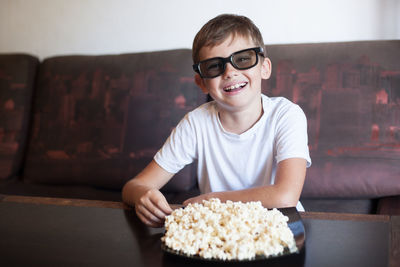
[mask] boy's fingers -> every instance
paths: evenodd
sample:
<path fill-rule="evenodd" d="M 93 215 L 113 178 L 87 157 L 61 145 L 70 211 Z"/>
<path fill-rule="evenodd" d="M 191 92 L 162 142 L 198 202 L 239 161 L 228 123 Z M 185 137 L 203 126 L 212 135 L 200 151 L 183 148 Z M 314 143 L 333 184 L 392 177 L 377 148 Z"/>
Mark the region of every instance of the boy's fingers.
<path fill-rule="evenodd" d="M 190 203 L 191 203 L 191 198 L 186 200 L 182 203 L 185 207 L 186 206 Z"/>
<path fill-rule="evenodd" d="M 158 201 L 156 206 L 164 213 L 164 217 L 168 215 L 172 212 L 172 210 L 168 203 L 164 197 L 162 197 L 163 199 Z"/>
<path fill-rule="evenodd" d="M 140 198 L 138 202 L 135 206 L 136 212 L 141 220 L 146 224 L 153 227 L 159 227 L 163 226 L 165 220 L 165 216 L 169 215 L 173 211 L 169 205 L 164 196 L 160 191 L 156 190 L 149 190 Z"/>
<path fill-rule="evenodd" d="M 146 218 L 146 220 L 155 223 L 163 223 L 163 220 L 158 217 L 148 210 L 146 207 L 142 206 L 143 207 L 138 207 L 138 210 L 137 208 L 136 212 L 141 214 L 142 216 Z"/>
<path fill-rule="evenodd" d="M 153 192 L 150 199 L 151 203 L 154 207 L 154 213 L 158 212 L 160 218 L 163 218 L 168 215 L 172 212 L 172 210 L 164 196 L 160 191 L 155 191 L 157 192 Z M 159 214 L 158 211 L 160 211 L 164 214 Z M 151 205 L 148 205 L 149 208 L 152 209 Z"/>
<path fill-rule="evenodd" d="M 139 207 L 142 211 L 146 216 L 149 212 L 150 213 L 162 220 L 164 220 L 165 216 L 169 214 L 170 213 L 168 209 L 169 206 L 161 192 L 153 190 L 148 192 L 140 199 L 138 207 Z"/>
<path fill-rule="evenodd" d="M 151 227 L 159 227 L 163 226 L 163 224 L 159 222 L 155 222 L 151 220 L 150 220 L 139 211 L 136 212 L 138 216 L 142 221 L 142 222 Z"/>
<path fill-rule="evenodd" d="M 160 222 L 164 220 L 165 216 L 165 214 L 155 206 L 151 203 L 148 205 L 140 205 L 139 208 L 140 212 L 149 219 L 153 221 L 157 221 Z"/>

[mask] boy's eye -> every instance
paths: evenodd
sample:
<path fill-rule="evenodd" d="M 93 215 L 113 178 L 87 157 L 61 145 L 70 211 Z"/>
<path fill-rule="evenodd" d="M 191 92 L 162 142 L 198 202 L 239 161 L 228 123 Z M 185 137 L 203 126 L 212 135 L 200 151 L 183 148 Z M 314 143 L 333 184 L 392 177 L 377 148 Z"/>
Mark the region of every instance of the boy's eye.
<path fill-rule="evenodd" d="M 247 51 L 242 53 L 241 53 L 234 56 L 234 63 L 239 67 L 248 67 L 248 66 L 253 64 L 254 59 L 254 55 L 253 51 Z"/>
<path fill-rule="evenodd" d="M 217 70 L 221 68 L 222 66 L 221 62 L 217 61 L 211 61 L 213 62 L 208 62 L 206 65 L 206 70 L 210 71 L 215 70 Z"/>
<path fill-rule="evenodd" d="M 235 58 L 235 62 L 239 63 L 243 62 L 247 62 L 251 61 L 251 57 L 249 56 L 240 56 L 242 57 Z"/>

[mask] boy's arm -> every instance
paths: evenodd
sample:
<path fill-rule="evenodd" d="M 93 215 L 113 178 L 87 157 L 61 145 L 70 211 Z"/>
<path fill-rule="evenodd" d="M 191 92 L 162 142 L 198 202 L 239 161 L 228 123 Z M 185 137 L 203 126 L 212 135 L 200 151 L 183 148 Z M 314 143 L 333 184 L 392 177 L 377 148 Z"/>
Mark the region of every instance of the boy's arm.
<path fill-rule="evenodd" d="M 172 211 L 167 201 L 159 189 L 171 179 L 173 175 L 162 168 L 153 160 L 147 166 L 147 167 L 140 172 L 137 176 L 126 183 L 122 190 L 122 198 L 125 203 L 131 206 L 134 206 L 137 214 L 142 221 L 146 224 L 153 227 L 159 227 L 163 226 L 165 216 L 171 213 Z"/>
<path fill-rule="evenodd" d="M 293 207 L 297 205 L 304 183 L 306 172 L 306 160 L 301 158 L 291 158 L 282 161 L 278 164 L 275 179 L 275 184 L 253 188 L 235 191 L 213 192 L 189 199 L 184 202 L 184 206 L 189 203 L 200 202 L 204 199 L 207 199 L 215 197 L 219 198 L 223 202 L 228 200 L 245 202 L 254 201 L 261 201 L 264 207 L 270 208 Z"/>

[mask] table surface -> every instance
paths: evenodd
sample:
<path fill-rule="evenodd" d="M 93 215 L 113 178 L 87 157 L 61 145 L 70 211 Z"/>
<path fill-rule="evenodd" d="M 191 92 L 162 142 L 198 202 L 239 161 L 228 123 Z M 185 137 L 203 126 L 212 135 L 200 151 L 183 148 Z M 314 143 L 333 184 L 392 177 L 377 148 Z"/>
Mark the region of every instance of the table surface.
<path fill-rule="evenodd" d="M 194 266 L 229 265 L 220 263 L 192 260 L 166 255 L 162 252 L 160 239 L 165 230 L 146 227 L 137 217 L 132 209 L 119 202 L 112 202 L 32 197 L 10 196 L 0 195 L 0 266 L 186 266 L 190 264 Z M 364 266 L 400 266 L 400 217 L 394 216 L 305 212 L 300 214 L 305 228 L 306 238 L 305 249 L 297 254 L 265 261 L 251 262 L 252 266 L 324 266 Z M 241 265 L 237 263 L 233 266 L 249 266 L 248 262 Z"/>

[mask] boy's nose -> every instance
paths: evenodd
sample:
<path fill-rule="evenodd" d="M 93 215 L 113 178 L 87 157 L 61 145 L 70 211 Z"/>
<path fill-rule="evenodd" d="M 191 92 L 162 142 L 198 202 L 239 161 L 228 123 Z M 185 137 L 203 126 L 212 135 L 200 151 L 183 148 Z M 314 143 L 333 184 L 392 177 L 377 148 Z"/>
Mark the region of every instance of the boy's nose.
<path fill-rule="evenodd" d="M 224 70 L 223 77 L 225 78 L 229 78 L 233 76 L 237 75 L 238 70 L 235 68 L 233 66 L 230 62 L 227 62 L 225 68 L 225 72 Z"/>

